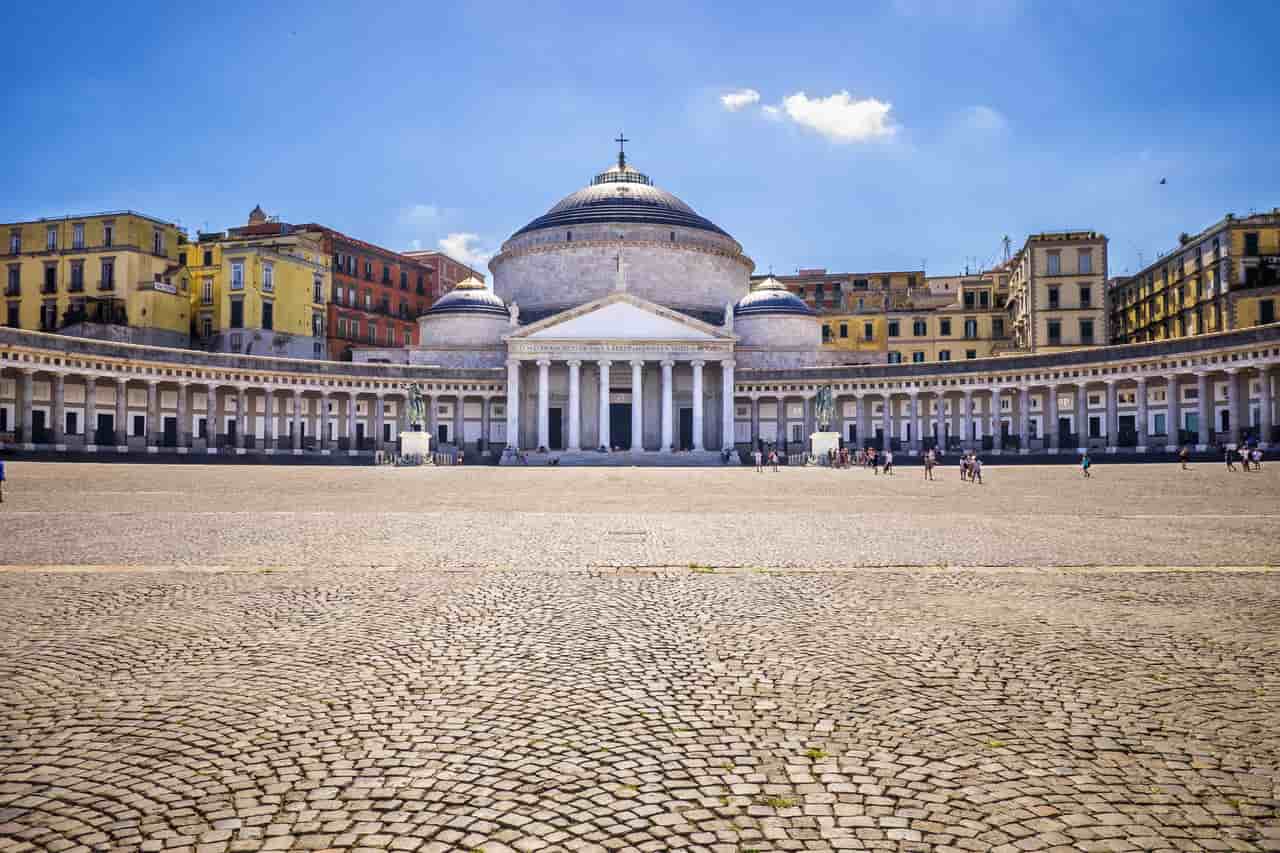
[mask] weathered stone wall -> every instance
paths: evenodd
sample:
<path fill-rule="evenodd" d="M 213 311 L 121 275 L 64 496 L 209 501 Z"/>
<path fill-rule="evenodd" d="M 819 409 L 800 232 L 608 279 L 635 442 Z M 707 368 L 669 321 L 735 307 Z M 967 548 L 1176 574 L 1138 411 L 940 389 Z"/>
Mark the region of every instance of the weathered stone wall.
<path fill-rule="evenodd" d="M 427 314 L 418 319 L 421 346 L 425 348 L 466 346 L 483 347 L 500 344 L 502 336 L 514 330 L 507 318 L 493 315 L 477 314 L 447 314 L 435 315 Z"/>

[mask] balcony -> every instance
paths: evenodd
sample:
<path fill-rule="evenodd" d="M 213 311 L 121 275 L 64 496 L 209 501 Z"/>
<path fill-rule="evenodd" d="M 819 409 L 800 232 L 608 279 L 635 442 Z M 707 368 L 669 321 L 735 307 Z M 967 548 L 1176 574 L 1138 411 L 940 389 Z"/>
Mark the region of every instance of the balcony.
<path fill-rule="evenodd" d="M 114 280 L 106 280 L 104 281 L 99 281 L 98 286 L 98 291 L 114 291 L 115 287 Z"/>
<path fill-rule="evenodd" d="M 10 285 L 6 287 L 5 294 L 6 297 L 21 297 L 21 290 L 20 286 Z"/>

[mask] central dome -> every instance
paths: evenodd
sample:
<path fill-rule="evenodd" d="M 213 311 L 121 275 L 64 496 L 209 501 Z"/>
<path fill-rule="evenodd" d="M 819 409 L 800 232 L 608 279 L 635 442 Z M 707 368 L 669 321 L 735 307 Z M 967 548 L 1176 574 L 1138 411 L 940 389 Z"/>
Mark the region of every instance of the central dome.
<path fill-rule="evenodd" d="M 625 158 L 620 156 L 619 163 L 596 175 L 590 185 L 567 196 L 548 211 L 519 230 L 512 237 L 542 229 L 609 223 L 637 223 L 686 227 L 709 231 L 726 236 L 730 235 L 709 220 L 697 214 L 691 207 L 674 195 L 653 185 L 649 177 L 625 163 Z"/>

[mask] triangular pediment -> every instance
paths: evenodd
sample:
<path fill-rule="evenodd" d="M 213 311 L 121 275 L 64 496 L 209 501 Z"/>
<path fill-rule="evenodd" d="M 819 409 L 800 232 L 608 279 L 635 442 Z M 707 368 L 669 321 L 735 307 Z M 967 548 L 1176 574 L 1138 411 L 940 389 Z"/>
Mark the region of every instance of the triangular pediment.
<path fill-rule="evenodd" d="M 676 341 L 719 341 L 732 340 L 733 336 L 725 330 L 624 292 L 619 292 L 548 317 L 512 333 L 507 339 L 534 340 L 615 340 Z"/>

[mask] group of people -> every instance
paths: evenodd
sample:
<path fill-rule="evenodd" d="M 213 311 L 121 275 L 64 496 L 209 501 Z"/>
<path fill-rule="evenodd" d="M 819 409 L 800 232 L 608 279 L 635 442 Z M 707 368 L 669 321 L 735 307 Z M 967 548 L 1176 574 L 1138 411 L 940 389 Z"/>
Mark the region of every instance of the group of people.
<path fill-rule="evenodd" d="M 765 464 L 770 466 L 773 472 L 777 472 L 779 463 L 778 451 L 776 447 L 771 446 L 766 450 L 758 443 L 753 452 L 753 456 L 756 472 L 763 472 Z"/>
<path fill-rule="evenodd" d="M 961 481 L 982 484 L 982 462 L 975 451 L 970 451 L 961 455 L 959 466 Z M 927 479 L 933 479 L 931 470 L 927 470 Z M 926 470 L 930 466 L 926 460 Z"/>
<path fill-rule="evenodd" d="M 1241 444 L 1237 449 L 1224 448 L 1224 457 L 1228 471 L 1237 471 L 1236 464 L 1238 460 L 1242 472 L 1261 471 L 1262 451 L 1256 446 L 1252 448 L 1245 444 Z"/>

